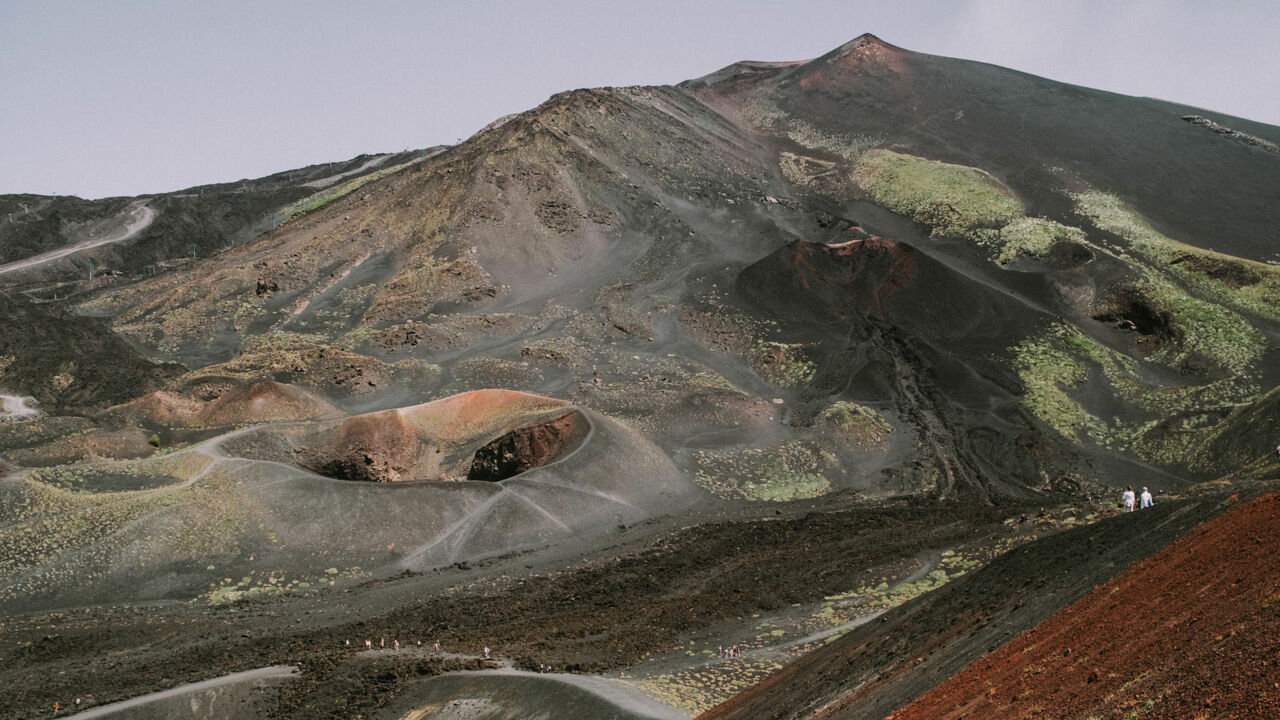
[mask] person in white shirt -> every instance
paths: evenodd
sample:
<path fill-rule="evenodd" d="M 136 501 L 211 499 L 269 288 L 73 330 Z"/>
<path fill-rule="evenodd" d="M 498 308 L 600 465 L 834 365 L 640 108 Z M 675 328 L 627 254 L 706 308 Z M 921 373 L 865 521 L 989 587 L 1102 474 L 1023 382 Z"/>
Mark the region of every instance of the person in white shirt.
<path fill-rule="evenodd" d="M 1122 500 L 1125 512 L 1132 512 L 1135 508 L 1135 495 L 1132 486 L 1127 486 L 1122 496 Z"/>
<path fill-rule="evenodd" d="M 1148 508 L 1153 506 L 1153 498 L 1147 487 L 1144 486 L 1140 497 L 1140 508 Z"/>

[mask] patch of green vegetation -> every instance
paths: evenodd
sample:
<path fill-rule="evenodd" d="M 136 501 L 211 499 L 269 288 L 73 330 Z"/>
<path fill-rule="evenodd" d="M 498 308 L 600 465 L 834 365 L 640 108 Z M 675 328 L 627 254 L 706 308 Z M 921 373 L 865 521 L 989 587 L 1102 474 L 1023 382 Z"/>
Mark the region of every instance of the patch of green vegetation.
<path fill-rule="evenodd" d="M 323 189 L 296 202 L 281 211 L 286 222 L 300 216 L 318 209 L 340 198 L 369 183 L 400 171 L 415 163 L 415 160 L 379 169 L 331 187 Z"/>
<path fill-rule="evenodd" d="M 359 325 L 346 333 L 336 344 L 336 346 L 349 351 L 357 351 L 363 346 L 371 342 L 374 338 L 375 332 L 371 327 L 364 325 Z"/>
<path fill-rule="evenodd" d="M 1071 390 L 1086 382 L 1093 367 L 1111 388 L 1113 395 L 1127 404 L 1161 419 L 1198 410 L 1208 411 L 1246 401 L 1256 395 L 1259 390 L 1257 380 L 1244 373 L 1201 385 L 1168 387 L 1150 384 L 1141 378 L 1137 361 L 1102 345 L 1073 326 L 1056 324 L 1040 335 L 1024 341 L 1013 348 L 1014 366 L 1025 388 L 1023 403 L 1037 417 L 1068 439 L 1079 440 L 1082 434 L 1103 446 L 1120 449 L 1131 448 L 1145 459 L 1167 463 L 1180 461 L 1203 434 L 1211 431 L 1211 427 L 1190 417 L 1179 425 L 1180 432 L 1151 433 L 1158 421 L 1124 423 L 1117 420 L 1107 421 L 1088 412 L 1071 396 Z"/>
<path fill-rule="evenodd" d="M 805 357 L 804 345 L 758 340 L 752 346 L 749 357 L 750 363 L 763 379 L 776 386 L 786 388 L 799 386 L 811 382 L 816 372 L 816 365 Z"/>
<path fill-rule="evenodd" d="M 687 713 L 692 717 L 705 711 L 761 680 L 782 667 L 778 664 L 737 659 L 641 679 L 637 684 L 646 691 L 669 705 Z"/>
<path fill-rule="evenodd" d="M 233 546 L 238 519 L 253 511 L 236 482 L 215 472 L 204 474 L 200 483 L 191 485 L 174 481 L 194 478 L 214 460 L 195 453 L 182 453 L 155 460 L 101 463 L 47 469 L 43 475 L 31 474 L 4 488 L 0 498 L 0 575 L 9 579 L 5 592 L 38 594 L 64 585 L 89 586 L 113 573 L 125 548 L 162 548 L 166 558 L 201 558 Z M 156 478 L 164 484 L 114 491 L 110 488 L 129 485 L 128 478 Z"/>
<path fill-rule="evenodd" d="M 0 517 L 12 523 L 0 535 L 0 575 L 15 577 L 19 572 L 43 566 L 55 573 L 65 571 L 61 566 L 54 567 L 55 562 L 63 555 L 79 548 L 96 548 L 132 522 L 158 506 L 162 493 L 151 491 L 129 491 L 105 495 L 85 494 L 43 483 L 33 478 L 22 479 L 17 504 L 4 508 Z M 30 574 L 27 579 L 29 583 L 37 583 L 42 579 Z"/>
<path fill-rule="evenodd" d="M 1259 361 L 1266 348 L 1265 337 L 1237 313 L 1185 293 L 1179 287 L 1159 276 L 1151 275 L 1139 282 L 1139 288 L 1154 310 L 1169 313 L 1180 336 L 1176 343 L 1171 343 L 1153 355 L 1151 359 L 1182 371 L 1189 371 L 1197 360 L 1207 361 L 1232 374 L 1240 374 L 1246 372 Z"/>
<path fill-rule="evenodd" d="M 1092 436 L 1105 434 L 1106 426 L 1104 422 L 1084 409 L 1067 391 L 1084 383 L 1088 376 L 1086 366 L 1051 337 L 1027 339 L 1014 348 L 1014 368 L 1024 386 L 1023 404 L 1037 417 L 1064 437 L 1078 441 L 1081 430 Z"/>
<path fill-rule="evenodd" d="M 232 316 L 233 327 L 239 332 L 243 332 L 255 320 L 266 314 L 266 311 L 262 301 L 257 298 L 251 298 L 247 299 L 242 299 L 237 306 Z"/>
<path fill-rule="evenodd" d="M 785 501 L 818 497 L 831 491 L 831 484 L 823 473 L 830 469 L 831 461 L 822 454 L 816 446 L 808 443 L 794 442 L 771 448 L 752 448 L 730 451 L 700 451 L 693 454 L 698 468 L 694 478 L 700 485 L 717 496 L 727 499 L 742 499 L 758 501 Z"/>
<path fill-rule="evenodd" d="M 976 168 L 946 163 L 880 149 L 863 153 L 854 176 L 878 204 L 930 227 L 936 236 L 962 238 L 975 229 L 1001 227 L 1024 216 L 1021 203 L 992 176 Z"/>
<path fill-rule="evenodd" d="M 743 112 L 752 123 L 776 133 L 781 133 L 800 146 L 829 153 L 854 163 L 866 152 L 875 146 L 884 142 L 883 136 L 830 134 L 804 120 L 791 115 L 779 107 L 772 99 L 765 96 L 757 96 L 745 101 Z"/>
<path fill-rule="evenodd" d="M 940 587 L 982 565 L 979 559 L 948 550 L 943 553 L 937 567 L 918 580 L 897 582 L 888 577 L 875 585 L 864 585 L 849 591 L 825 597 L 822 606 L 813 617 L 833 626 L 843 625 L 855 618 L 872 612 L 890 609 Z"/>
<path fill-rule="evenodd" d="M 1074 327 L 1058 324 L 1048 332 L 1066 349 L 1076 357 L 1097 366 L 1120 398 L 1135 407 L 1163 417 L 1202 408 L 1214 408 L 1244 402 L 1257 394 L 1258 386 L 1256 381 L 1243 374 L 1201 385 L 1168 387 L 1149 384 L 1141 379 L 1137 362 L 1131 358 L 1102 345 Z"/>
<path fill-rule="evenodd" d="M 1225 304 L 1239 311 L 1280 321 L 1280 267 L 1203 249 L 1172 239 L 1156 231 L 1116 195 L 1095 190 L 1074 195 L 1077 210 L 1100 227 L 1115 234 L 1128 242 L 1133 253 L 1159 267 L 1189 287 L 1220 303 Z"/>
<path fill-rule="evenodd" d="M 829 427 L 852 439 L 855 444 L 862 446 L 878 445 L 883 443 L 889 434 L 893 432 L 893 427 L 879 411 L 849 401 L 837 401 L 822 412 L 822 421 Z"/>
<path fill-rule="evenodd" d="M 439 377 L 442 371 L 440 366 L 419 358 L 404 358 L 391 363 L 389 367 L 396 373 L 397 377 L 410 381 L 416 384 L 422 384 L 433 381 Z"/>
<path fill-rule="evenodd" d="M 237 581 L 230 577 L 221 579 L 201 596 L 211 605 L 237 602 L 258 597 L 273 596 L 299 592 L 310 589 L 315 583 L 300 577 L 288 579 L 283 571 L 272 571 L 261 575 L 251 570 L 247 576 L 242 577 Z M 358 566 L 341 571 L 335 567 L 326 570 L 325 575 L 315 582 L 333 586 L 340 579 L 351 577 L 359 573 Z"/>
<path fill-rule="evenodd" d="M 456 360 L 451 369 L 451 375 L 464 388 L 471 389 L 488 387 L 514 389 L 535 387 L 543 381 L 544 377 L 541 371 L 526 361 L 519 362 L 503 359 L 483 356 Z"/>
<path fill-rule="evenodd" d="M 1034 217 L 1020 217 L 999 228 L 974 230 L 970 235 L 976 242 L 996 252 L 996 261 L 1002 265 L 1026 257 L 1044 257 L 1060 242 L 1084 243 L 1087 239 L 1084 231 L 1078 228 L 1064 225 L 1049 219 Z"/>

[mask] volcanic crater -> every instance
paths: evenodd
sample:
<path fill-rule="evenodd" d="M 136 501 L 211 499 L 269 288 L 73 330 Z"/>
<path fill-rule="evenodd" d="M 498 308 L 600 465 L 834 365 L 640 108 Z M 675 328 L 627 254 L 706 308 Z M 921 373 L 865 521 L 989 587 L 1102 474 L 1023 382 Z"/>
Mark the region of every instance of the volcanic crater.
<path fill-rule="evenodd" d="M 577 450 L 590 433 L 591 422 L 583 413 L 564 402 L 525 393 L 501 390 L 479 390 L 423 405 L 366 414 L 289 432 L 294 460 L 302 468 L 335 479 L 368 482 L 451 481 L 465 480 L 500 481 L 557 461 Z"/>

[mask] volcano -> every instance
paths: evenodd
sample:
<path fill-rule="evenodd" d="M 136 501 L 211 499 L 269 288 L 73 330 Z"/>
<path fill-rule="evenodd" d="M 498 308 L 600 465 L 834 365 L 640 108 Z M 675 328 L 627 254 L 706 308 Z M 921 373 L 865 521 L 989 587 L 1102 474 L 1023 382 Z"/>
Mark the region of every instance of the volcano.
<path fill-rule="evenodd" d="M 490 124 L 458 145 L 324 164 L 237 184 L 133 198 L 0 197 L 13 222 L 0 225 L 0 393 L 40 412 L 5 412 L 0 426 L 0 614 L 9 642 L 0 653 L 0 717 L 28 717 L 68 697 L 169 705 L 182 686 L 262 668 L 270 687 L 217 685 L 250 716 L 442 717 L 441 703 L 519 717 L 581 695 L 624 716 L 807 717 L 918 715 L 978 706 L 981 678 L 999 680 L 1001 713 L 1027 667 L 999 648 L 1044 621 L 1057 638 L 1097 612 L 1096 584 L 1141 596 L 1204 523 L 1231 523 L 1277 480 L 1280 319 L 1280 128 L 1209 111 L 1077 87 L 986 64 L 916 53 L 866 34 L 809 62 L 741 62 L 677 86 L 577 89 Z M 1148 709 L 1109 702 L 1097 708 L 1180 716 L 1202 698 L 1187 667 L 1158 665 L 1135 682 Z M 1150 486 L 1157 507 L 1123 516 L 1114 502 L 1125 485 Z M 635 685 L 511 675 L 624 673 Z M 1211 645 L 1218 661 L 1237 662 L 1255 634 Z M 1073 649 L 1061 672 L 1113 667 Z M 1177 560 L 1189 588 L 1207 569 Z M 1269 519 L 1274 500 L 1258 501 L 1246 512 Z M 420 652 L 415 640 L 443 642 L 445 652 Z M 1248 622 L 1270 623 L 1253 597 Z"/>

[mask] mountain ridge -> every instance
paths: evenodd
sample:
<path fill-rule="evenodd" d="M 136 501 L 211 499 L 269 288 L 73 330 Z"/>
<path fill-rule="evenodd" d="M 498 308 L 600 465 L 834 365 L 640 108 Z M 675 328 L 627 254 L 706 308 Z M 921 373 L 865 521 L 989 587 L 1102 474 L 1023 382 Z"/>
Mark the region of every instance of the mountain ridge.
<path fill-rule="evenodd" d="M 862 674 L 891 680 L 866 701 L 880 715 L 913 700 L 1006 635 L 983 624 L 1003 617 L 1023 631 L 1247 495 L 1275 484 L 1280 335 L 1280 267 L 1271 264 L 1280 212 L 1277 156 L 1230 133 L 1269 136 L 1244 123 L 1194 124 L 1169 104 L 1080 88 L 979 63 L 910 52 L 865 34 L 809 62 L 740 62 L 681 85 L 570 90 L 491 124 L 456 146 L 315 170 L 277 188 L 246 188 L 179 217 L 195 234 L 157 239 L 176 198 L 142 232 L 88 250 L 96 272 L 70 264 L 0 281 L 23 331 L 0 334 L 0 387 L 54 414 L 0 423 L 0 600 L 19 640 L 0 655 L 1 687 L 32 687 L 13 714 L 65 693 L 72 675 L 102 701 L 164 686 L 144 667 L 170 667 L 176 681 L 294 661 L 304 669 L 277 694 L 279 712 L 397 717 L 420 708 L 426 677 L 453 667 L 408 647 L 359 655 L 339 639 L 442 640 L 461 655 L 489 646 L 520 667 L 635 673 L 644 688 L 696 715 L 776 671 L 802 681 L 787 695 L 768 680 L 718 712 L 748 714 L 750 698 L 770 695 L 780 716 L 812 716 L 831 698 L 861 702 L 833 669 L 856 657 Z M 77 219 L 87 237 L 38 236 L 38 249 L 117 236 L 131 202 L 124 198 Z M 1157 509 L 1122 517 L 1111 499 L 1126 484 L 1150 485 Z M 88 602 L 49 640 L 46 617 Z M 747 650 L 741 658 L 711 651 L 729 641 Z M 193 631 L 162 642 L 175 622 Z"/>

